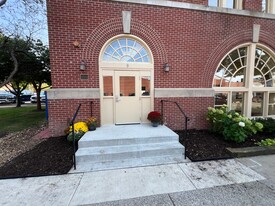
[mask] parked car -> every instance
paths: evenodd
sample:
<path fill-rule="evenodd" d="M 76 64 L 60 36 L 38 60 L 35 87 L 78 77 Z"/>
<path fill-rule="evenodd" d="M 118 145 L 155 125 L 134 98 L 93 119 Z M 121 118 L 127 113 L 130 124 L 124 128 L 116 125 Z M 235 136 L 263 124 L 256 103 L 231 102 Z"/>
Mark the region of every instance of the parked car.
<path fill-rule="evenodd" d="M 14 95 L 8 92 L 4 92 L 6 91 L 0 93 L 0 104 L 8 104 L 15 103 L 16 101 L 16 99 Z"/>
<path fill-rule="evenodd" d="M 45 103 L 46 100 L 45 93 L 44 91 L 40 93 L 40 99 L 41 103 Z M 30 101 L 31 99 L 31 103 L 37 103 L 37 94 L 35 93 L 31 96 Z"/>
<path fill-rule="evenodd" d="M 23 90 L 20 96 L 21 101 L 23 102 L 27 102 L 31 101 L 31 97 L 33 94 L 33 92 L 29 90 Z"/>

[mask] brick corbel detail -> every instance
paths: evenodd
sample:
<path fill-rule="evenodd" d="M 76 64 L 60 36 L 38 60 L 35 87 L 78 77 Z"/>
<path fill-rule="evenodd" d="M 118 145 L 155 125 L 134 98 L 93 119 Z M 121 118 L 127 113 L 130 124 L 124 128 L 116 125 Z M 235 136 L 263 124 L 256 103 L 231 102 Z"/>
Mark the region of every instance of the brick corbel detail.
<path fill-rule="evenodd" d="M 232 49 L 240 45 L 241 44 L 247 43 L 252 41 L 252 32 L 250 29 L 249 31 L 245 31 L 234 34 L 229 37 L 222 42 L 212 51 L 204 68 L 203 73 L 201 76 L 201 81 L 200 79 L 201 84 L 200 87 L 205 88 L 211 88 L 212 86 L 213 78 L 217 67 L 220 62 L 225 55 Z"/>
<path fill-rule="evenodd" d="M 248 30 L 250 31 L 245 31 L 237 33 L 231 36 L 225 40 L 219 45 L 216 48 L 210 55 L 207 62 L 202 76 L 201 77 L 201 85 L 199 85 L 203 88 L 207 88 L 212 87 L 212 84 L 215 72 L 216 71 L 217 67 L 224 56 L 232 49 L 242 44 L 249 43 L 251 43 L 253 35 L 252 34 L 252 30 Z M 275 36 L 268 32 L 261 30 L 260 33 L 260 38 L 259 43 L 260 43 L 267 46 L 274 51 L 275 47 Z"/>
<path fill-rule="evenodd" d="M 89 36 L 86 41 L 83 48 L 82 53 L 82 59 L 88 60 L 89 63 L 94 64 L 97 68 L 100 51 L 105 43 L 111 38 L 115 36 L 123 33 L 122 18 L 114 18 L 103 22 L 94 29 Z M 150 26 L 138 20 L 133 18 L 131 21 L 131 34 L 136 36 L 142 39 L 149 47 L 153 53 L 154 61 L 162 63 L 167 62 L 167 52 L 159 34 Z"/>

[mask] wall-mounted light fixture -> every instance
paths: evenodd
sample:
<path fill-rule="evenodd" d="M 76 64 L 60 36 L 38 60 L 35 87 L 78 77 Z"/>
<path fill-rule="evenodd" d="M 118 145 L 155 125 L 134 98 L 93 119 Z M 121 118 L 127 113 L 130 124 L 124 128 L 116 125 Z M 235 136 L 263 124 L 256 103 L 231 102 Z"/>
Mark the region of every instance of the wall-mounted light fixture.
<path fill-rule="evenodd" d="M 81 59 L 80 66 L 80 70 L 86 70 L 86 61 L 82 60 Z"/>
<path fill-rule="evenodd" d="M 167 63 L 165 63 L 163 67 L 163 69 L 165 72 L 169 72 L 170 70 L 170 65 Z"/>
<path fill-rule="evenodd" d="M 80 44 L 78 40 L 76 40 L 73 42 L 73 46 L 76 48 L 79 48 L 80 46 Z"/>

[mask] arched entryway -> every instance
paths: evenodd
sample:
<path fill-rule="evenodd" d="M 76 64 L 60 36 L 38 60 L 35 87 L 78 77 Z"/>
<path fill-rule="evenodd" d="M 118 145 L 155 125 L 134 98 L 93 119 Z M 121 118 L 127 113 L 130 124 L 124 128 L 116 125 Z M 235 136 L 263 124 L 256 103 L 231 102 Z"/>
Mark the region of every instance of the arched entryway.
<path fill-rule="evenodd" d="M 147 122 L 147 114 L 153 109 L 154 85 L 154 66 L 152 53 L 146 43 L 136 36 L 130 35 L 119 35 L 112 38 L 104 44 L 100 54 L 99 61 L 100 93 L 101 115 L 101 125 L 112 124 L 131 124 Z"/>

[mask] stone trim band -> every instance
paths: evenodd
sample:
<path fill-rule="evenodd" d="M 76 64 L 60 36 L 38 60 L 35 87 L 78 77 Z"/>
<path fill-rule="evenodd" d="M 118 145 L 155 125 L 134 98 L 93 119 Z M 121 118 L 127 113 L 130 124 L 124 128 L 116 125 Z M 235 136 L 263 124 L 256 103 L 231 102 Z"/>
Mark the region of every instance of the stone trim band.
<path fill-rule="evenodd" d="M 176 97 L 214 97 L 214 90 L 211 88 L 156 88 L 155 91 L 155 98 Z"/>
<path fill-rule="evenodd" d="M 52 89 L 48 91 L 47 96 L 49 100 L 62 99 L 99 99 L 100 97 L 100 89 L 98 88 L 62 88 L 58 89 Z M 214 95 L 214 90 L 211 88 L 155 88 L 155 98 L 176 97 L 213 97 Z"/>
<path fill-rule="evenodd" d="M 100 92 L 99 88 L 62 88 L 58 89 L 52 89 L 47 92 L 47 97 L 49 100 L 62 99 L 99 99 L 100 97 Z"/>

